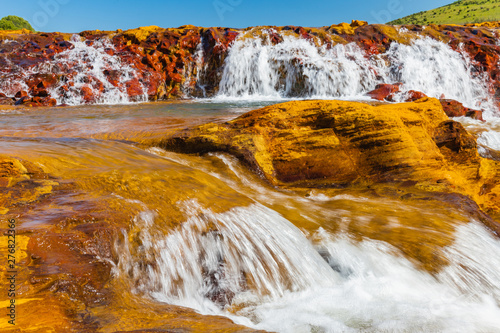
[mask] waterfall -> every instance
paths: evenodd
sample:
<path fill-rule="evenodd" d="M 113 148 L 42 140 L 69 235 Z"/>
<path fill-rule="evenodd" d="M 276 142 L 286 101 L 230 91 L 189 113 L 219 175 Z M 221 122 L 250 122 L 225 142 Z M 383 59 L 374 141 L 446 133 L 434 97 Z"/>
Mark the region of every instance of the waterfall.
<path fill-rule="evenodd" d="M 194 88 L 197 87 L 201 90 L 203 97 L 206 97 L 205 87 L 202 83 L 202 74 L 204 70 L 204 60 L 205 56 L 203 46 L 204 41 L 202 36 L 193 56 L 193 62 L 185 65 L 185 69 L 184 71 L 186 79 L 183 85 L 183 90 L 184 94 L 188 97 L 193 94 Z"/>
<path fill-rule="evenodd" d="M 194 201 L 183 203 L 189 217 L 185 223 L 167 236 L 153 231 L 154 215 L 146 211 L 134 221 L 141 227 L 141 251 L 147 258 L 133 257 L 130 243 L 117 249 L 123 255 L 117 274 L 128 273 L 138 286 L 138 291 L 150 293 L 157 299 L 206 311 L 206 307 L 213 310 L 213 304 L 224 306 L 230 304 L 239 293 L 249 292 L 261 297 L 276 299 L 283 297 L 286 292 L 301 291 L 317 285 L 324 285 L 338 280 L 338 274 L 331 269 L 300 231 L 277 213 L 258 204 L 246 208 L 240 207 L 221 214 L 216 214 L 207 209 L 203 209 Z M 143 268 L 145 262 L 150 264 Z"/>
<path fill-rule="evenodd" d="M 119 56 L 115 55 L 115 49 L 112 43 L 106 39 L 99 39 L 91 42 L 82 41 L 79 35 L 73 35 L 71 40 L 72 48 L 55 55 L 53 59 L 41 63 L 29 68 L 24 68 L 11 63 L 5 67 L 9 71 L 0 74 L 3 78 L 0 90 L 8 96 L 13 96 L 17 92 L 23 90 L 29 92 L 26 82 L 34 75 L 56 74 L 58 82 L 48 90 L 51 97 L 56 99 L 58 104 L 79 105 L 87 103 L 100 104 L 121 104 L 133 102 L 128 93 L 126 87 L 127 82 L 138 77 L 137 70 L 122 62 Z M 148 101 L 147 88 L 142 84 L 143 95 L 133 101 Z"/>
<path fill-rule="evenodd" d="M 268 33 L 263 31 L 264 38 L 251 38 L 244 36 L 236 41 L 230 50 L 224 65 L 223 75 L 219 89 L 219 98 L 235 98 L 276 99 L 292 97 L 330 98 L 337 97 L 356 97 L 374 88 L 376 84 L 380 82 L 377 78 L 377 72 L 378 62 L 374 61 L 370 62 L 357 45 L 353 43 L 346 45 L 338 44 L 329 49 L 324 45 L 318 47 L 307 40 L 288 35 L 283 36 L 283 42 L 273 45 L 269 39 Z"/>
<path fill-rule="evenodd" d="M 477 73 L 473 63 L 465 51 L 457 52 L 445 43 L 427 37 L 414 39 L 410 45 L 405 45 L 397 43 L 393 43 L 385 55 L 390 60 L 390 65 L 386 69 L 386 82 L 403 82 L 402 91 L 414 90 L 421 91 L 430 97 L 454 99 L 462 103 L 467 107 L 476 109 L 491 110 L 495 109 L 492 97 L 488 91 L 488 78 L 486 73 Z"/>
<path fill-rule="evenodd" d="M 336 44 L 330 48 L 318 41 L 311 41 L 291 35 L 282 35 L 283 41 L 274 45 L 269 38 L 270 30 L 263 30 L 260 35 L 251 36 L 243 35 L 234 43 L 225 61 L 223 74 L 217 99 L 257 99 L 318 98 L 329 99 L 333 98 L 354 99 L 366 98 L 364 95 L 380 83 L 402 83 L 401 92 L 397 98 L 401 101 L 409 90 L 420 91 L 431 97 L 456 99 L 467 107 L 484 110 L 491 114 L 496 112 L 496 107 L 488 88 L 489 76 L 485 73 L 478 73 L 473 62 L 465 51 L 456 52 L 448 44 L 426 37 L 416 36 L 410 45 L 393 42 L 390 47 L 383 55 L 369 55 L 354 43 L 346 44 Z"/>
<path fill-rule="evenodd" d="M 131 101 L 125 86 L 126 82 L 135 78 L 135 70 L 131 67 L 122 63 L 121 59 L 117 56 L 113 55 L 114 47 L 109 40 L 105 39 L 96 40 L 91 46 L 80 40 L 79 36 L 74 35 L 72 39 L 73 48 L 56 55 L 53 62 L 42 64 L 37 70 L 41 72 L 60 74 L 72 73 L 68 82 L 62 82 L 50 91 L 51 95 L 57 100 L 59 104 L 79 105 L 85 103 L 84 97 L 81 93 L 82 89 L 89 89 L 97 99 L 94 103 L 99 104 L 119 104 L 128 103 Z M 147 89 L 143 86 L 143 94 L 138 101 L 147 101 Z"/>
<path fill-rule="evenodd" d="M 346 235 L 332 236 L 322 230 L 318 230 L 319 247 L 328 254 L 331 266 L 344 272 L 341 281 L 326 287 L 320 286 L 310 289 L 305 292 L 291 293 L 280 299 L 253 305 L 244 309 L 241 314 L 253 319 L 256 328 L 280 332 L 488 332 L 497 331 L 500 326 L 500 289 L 495 281 L 500 277 L 500 241 L 492 237 L 479 223 L 474 222 L 457 229 L 457 241 L 447 250 L 447 256 L 451 262 L 450 266 L 436 277 L 415 269 L 408 260 L 394 256 L 394 250 L 382 242 L 367 240 L 356 244 Z M 484 253 L 490 253 L 493 261 L 484 261 Z"/>

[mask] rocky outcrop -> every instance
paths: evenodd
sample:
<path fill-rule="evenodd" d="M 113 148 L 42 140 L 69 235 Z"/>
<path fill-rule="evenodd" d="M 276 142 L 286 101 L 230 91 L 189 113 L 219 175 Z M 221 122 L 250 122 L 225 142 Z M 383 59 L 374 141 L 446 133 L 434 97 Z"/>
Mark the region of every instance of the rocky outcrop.
<path fill-rule="evenodd" d="M 416 38 L 427 37 L 446 42 L 456 51 L 466 50 L 477 71 L 484 72 L 492 94 L 500 99 L 500 79 L 498 65 L 500 50 L 497 41 L 497 27 L 488 25 L 475 26 L 431 25 L 426 27 L 411 25 L 398 27 L 383 25 L 369 25 L 361 21 L 354 21 L 350 24 L 345 23 L 319 28 L 308 28 L 292 26 L 251 28 L 240 30 L 225 28 L 202 28 L 191 26 L 184 26 L 174 29 L 165 29 L 153 26 L 123 31 L 85 31 L 75 36 L 58 33 L 32 33 L 28 31 L 2 32 L 0 39 L 5 41 L 0 44 L 0 77 L 10 82 L 22 82 L 17 86 L 9 87 L 6 98 L 2 97 L 1 103 L 36 106 L 53 105 L 56 97 L 60 99 L 69 94 L 77 94 L 82 103 L 95 103 L 108 91 L 115 88 L 124 93 L 132 100 L 141 100 L 145 98 L 150 100 L 180 98 L 187 96 L 212 96 L 217 93 L 223 69 L 223 63 L 234 40 L 249 33 L 256 37 L 265 30 L 272 44 L 282 43 L 284 36 L 290 35 L 324 46 L 328 49 L 337 44 L 355 43 L 363 49 L 368 57 L 385 53 L 394 42 L 409 44 Z M 134 74 L 124 78 L 114 67 L 104 65 L 100 73 L 87 73 L 82 77 L 82 71 L 75 68 L 70 61 L 60 62 L 61 54 L 73 49 L 78 42 L 97 49 L 121 64 L 122 68 L 130 68 Z M 38 75 L 39 69 L 51 66 L 50 75 Z M 388 93 L 376 93 L 374 98 L 384 99 L 395 90 Z M 15 97 L 25 91 L 28 96 Z M 419 96 L 409 97 L 412 101 L 424 96 Z M 398 82 L 387 82 L 394 85 Z"/>
<path fill-rule="evenodd" d="M 395 84 L 380 84 L 375 87 L 375 89 L 367 93 L 367 95 L 376 100 L 381 101 L 395 102 L 396 101 L 411 102 L 428 97 L 420 91 L 410 90 L 405 93 L 401 92 L 400 89 L 402 83 L 397 83 Z M 483 120 L 482 111 L 480 110 L 476 110 L 463 106 L 463 104 L 455 100 L 449 99 L 440 99 L 440 102 L 446 115 L 450 117 L 468 117 L 479 120 Z"/>
<path fill-rule="evenodd" d="M 271 183 L 275 185 L 297 188 L 350 188 L 371 186 L 375 184 L 411 184 L 413 188 L 436 193 L 457 193 L 473 199 L 486 212 L 495 215 L 500 211 L 500 187 L 495 183 L 500 169 L 499 162 L 479 157 L 475 140 L 459 123 L 449 119 L 437 99 L 424 98 L 412 103 L 373 106 L 353 102 L 329 101 L 292 102 L 276 105 L 253 111 L 225 124 L 207 124 L 177 133 L 160 141 L 147 143 L 180 152 L 203 153 L 213 151 L 225 151 L 239 157 Z M 494 229 L 500 232 L 497 224 Z"/>
<path fill-rule="evenodd" d="M 226 123 L 202 125 L 171 134 L 161 140 L 153 139 L 142 141 L 147 145 L 158 146 L 171 151 L 188 153 L 226 152 L 236 156 L 272 185 L 307 195 L 311 190 L 332 197 L 339 195 L 357 195 L 394 200 L 395 205 L 409 203 L 431 211 L 447 209 L 448 213 L 459 211 L 465 219 L 454 214 L 444 220 L 424 220 L 416 215 L 399 221 L 401 225 L 389 227 L 390 222 L 376 219 L 368 223 L 349 223 L 349 233 L 360 236 L 381 240 L 394 246 L 423 269 L 437 274 L 446 263 L 443 250 L 454 241 L 453 231 L 456 226 L 474 220 L 480 221 L 496 235 L 500 237 L 500 187 L 497 180 L 500 175 L 500 162 L 478 156 L 476 140 L 458 122 L 448 119 L 438 99 L 424 98 L 411 103 L 373 105 L 343 101 L 308 101 L 283 103 L 252 111 Z M 422 232 L 422 230 L 439 230 L 439 236 L 432 232 Z"/>

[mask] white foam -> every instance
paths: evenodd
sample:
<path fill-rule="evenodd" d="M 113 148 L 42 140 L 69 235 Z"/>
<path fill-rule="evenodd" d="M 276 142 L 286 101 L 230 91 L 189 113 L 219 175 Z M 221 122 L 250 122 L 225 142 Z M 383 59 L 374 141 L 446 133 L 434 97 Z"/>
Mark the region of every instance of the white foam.
<path fill-rule="evenodd" d="M 242 36 L 233 44 L 225 61 L 223 75 L 220 83 L 218 98 L 232 98 L 250 99 L 257 95 L 259 99 L 272 100 L 293 97 L 324 98 L 347 96 L 360 96 L 364 92 L 375 87 L 376 74 L 372 64 L 368 61 L 357 45 L 353 43 L 346 45 L 339 44 L 330 49 L 325 46 L 318 47 L 307 40 L 285 35 L 282 43 L 274 45 L 269 41 L 269 31 L 263 31 L 264 39 L 258 37 L 252 38 Z"/>
<path fill-rule="evenodd" d="M 415 90 L 420 91 L 431 97 L 438 98 L 442 97 L 459 101 L 469 108 L 486 110 L 492 112 L 495 108 L 492 97 L 488 91 L 486 74 L 477 74 L 473 63 L 465 51 L 459 52 L 454 51 L 448 44 L 426 37 L 414 39 L 410 45 L 392 43 L 386 55 L 392 64 L 387 68 L 387 77 L 389 82 L 403 82 L 402 91 Z"/>
<path fill-rule="evenodd" d="M 244 208 L 236 208 L 221 214 L 215 214 L 206 209 L 202 209 L 193 201 L 184 203 L 189 218 L 181 227 L 165 236 L 154 232 L 151 213 L 145 213 L 137 217 L 135 222 L 141 227 L 141 253 L 146 257 L 132 258 L 129 243 L 120 249 L 120 253 L 127 253 L 120 261 L 118 273 L 131 272 L 139 291 L 149 293 L 157 299 L 170 303 L 191 307 L 206 312 L 218 311 L 207 295 L 232 295 L 246 292 L 247 284 L 253 298 L 277 299 L 284 296 L 285 292 L 304 290 L 316 286 L 334 283 L 339 275 L 330 268 L 300 231 L 277 213 L 263 206 L 257 204 Z M 152 263 L 144 268 L 147 261 Z"/>
<path fill-rule="evenodd" d="M 274 302 L 264 302 L 247 308 L 240 313 L 253 320 L 253 327 L 280 332 L 458 332 L 491 332 L 500 330 L 500 315 L 498 287 L 500 251 L 500 242 L 478 225 L 471 224 L 459 228 L 457 242 L 446 252 L 453 264 L 436 278 L 426 273 L 418 270 L 407 260 L 395 255 L 396 251 L 382 242 L 366 240 L 357 244 L 345 236 L 332 237 L 323 231 L 318 232 L 321 239 L 318 245 L 322 252 L 326 252 L 331 265 L 342 274 L 343 281 L 326 287 L 318 287 L 295 293 L 289 293 Z M 493 262 L 484 258 L 483 253 L 488 253 L 488 257 L 494 257 Z"/>
<path fill-rule="evenodd" d="M 45 63 L 40 66 L 39 71 L 49 73 L 61 73 L 76 72 L 74 76 L 70 79 L 71 85 L 66 82 L 62 82 L 50 91 L 51 95 L 57 100 L 59 104 L 79 105 L 86 103 L 81 93 L 82 87 L 88 87 L 97 98 L 94 103 L 97 104 L 125 104 L 133 102 L 128 95 L 125 86 L 126 82 L 135 78 L 136 74 L 135 69 L 122 63 L 121 59 L 117 56 L 108 54 L 105 49 L 115 50 L 111 42 L 106 39 L 99 39 L 94 41 L 93 45 L 89 46 L 76 35 L 71 40 L 74 48 L 67 50 L 56 55 L 53 62 Z M 117 71 L 118 75 L 117 80 L 122 87 L 115 87 L 104 73 L 105 70 L 113 71 Z M 142 84 L 143 94 L 135 101 L 140 102 L 147 101 L 147 88 Z M 69 89 L 67 92 L 63 93 L 58 89 L 65 84 Z M 103 92 L 101 93 L 98 86 L 103 85 Z"/>
<path fill-rule="evenodd" d="M 396 249 L 386 243 L 367 239 L 357 242 L 344 233 L 335 236 L 320 228 L 310 239 L 277 213 L 258 204 L 236 208 L 224 213 L 217 214 L 202 208 L 194 201 L 184 203 L 187 220 L 183 225 L 167 234 L 161 233 L 154 213 L 146 211 L 138 216 L 135 222 L 140 231 L 141 247 L 134 248 L 126 242 L 118 249 L 122 255 L 114 273 L 130 276 L 139 293 L 145 293 L 165 302 L 194 308 L 206 314 L 223 314 L 238 323 L 260 329 L 282 332 L 492 332 L 500 329 L 500 243 L 478 223 L 472 222 L 457 228 L 455 242 L 443 251 L 451 264 L 435 277 L 418 269 Z M 221 297 L 240 310 L 233 314 L 219 307 L 213 297 Z"/>
<path fill-rule="evenodd" d="M 490 130 L 482 133 L 480 135 L 477 140 L 478 144 L 485 146 L 494 150 L 500 151 L 500 132 L 494 130 Z"/>
<path fill-rule="evenodd" d="M 498 110 L 488 89 L 488 78 L 486 73 L 478 73 L 474 63 L 464 50 L 456 52 L 447 44 L 427 37 L 415 38 L 409 46 L 393 42 L 385 54 L 372 56 L 368 55 L 354 43 L 345 45 L 337 44 L 329 49 L 326 45 L 321 45 L 319 40 L 311 41 L 291 35 L 282 35 L 283 42 L 273 45 L 269 37 L 271 30 L 264 30 L 254 36 L 242 35 L 234 42 L 225 60 L 223 73 L 216 101 L 254 100 L 269 101 L 284 101 L 292 99 L 361 99 L 379 83 L 403 83 L 400 94 L 396 95 L 396 101 L 403 100 L 409 90 L 420 91 L 431 97 L 456 99 L 468 107 L 484 110 L 486 118 L 495 117 Z"/>

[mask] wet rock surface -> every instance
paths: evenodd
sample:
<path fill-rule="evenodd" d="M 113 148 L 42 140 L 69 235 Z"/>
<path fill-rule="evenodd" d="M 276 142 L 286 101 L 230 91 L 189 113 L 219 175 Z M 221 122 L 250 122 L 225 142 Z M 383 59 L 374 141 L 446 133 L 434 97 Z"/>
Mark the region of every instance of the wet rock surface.
<path fill-rule="evenodd" d="M 238 157 L 273 185 L 297 188 L 352 188 L 386 184 L 394 184 L 436 193 L 456 193 L 470 197 L 487 213 L 498 214 L 500 209 L 498 197 L 499 186 L 494 185 L 500 166 L 497 161 L 480 158 L 474 137 L 467 132 L 460 123 L 450 120 L 437 99 L 424 98 L 412 103 L 372 106 L 360 103 L 334 101 L 288 102 L 253 111 L 225 124 L 207 124 L 176 133 L 167 138 L 146 142 L 170 150 L 187 153 L 228 152 Z M 499 232 L 500 228 L 495 224 L 494 231 Z"/>
<path fill-rule="evenodd" d="M 2 221 L 15 218 L 16 222 L 17 316 L 16 327 L 39 331 L 78 332 L 152 331 L 165 332 L 176 330 L 191 332 L 208 332 L 224 330 L 228 332 L 252 332 L 256 331 L 235 324 L 227 318 L 214 316 L 203 316 L 189 309 L 145 300 L 131 293 L 129 289 L 123 290 L 112 271 L 121 256 L 116 247 L 117 242 L 130 227 L 130 222 L 145 207 L 115 196 L 109 190 L 128 197 L 130 193 L 141 190 L 138 181 L 124 174 L 112 176 L 88 174 L 88 179 L 67 177 L 72 170 L 57 160 L 44 160 L 44 166 L 31 156 L 24 159 L 1 155 L 0 160 L 0 212 Z M 170 224 L 177 218 L 180 223 L 183 217 L 170 205 L 165 212 L 158 211 L 159 216 L 167 216 Z M 0 248 L 1 257 L 7 257 L 7 241 Z M 145 177 L 142 182 L 141 186 L 161 187 L 160 179 L 156 181 L 158 186 L 142 183 L 151 178 Z M 2 270 L 2 288 L 7 288 L 6 272 Z M 9 323 L 2 321 L 0 329 L 10 329 Z M 10 301 L 3 296 L 0 300 L 2 304 Z M 2 226 L 1 233 L 6 236 L 7 230 Z M 49 170 L 56 171 L 57 176 L 50 174 Z M 140 197 L 137 192 L 133 197 Z"/>
<path fill-rule="evenodd" d="M 483 73 L 491 94 L 498 98 L 500 89 L 498 63 L 500 51 L 497 41 L 497 28 L 495 24 L 473 26 L 431 25 L 425 27 L 413 25 L 400 26 L 369 25 L 361 21 L 354 21 L 350 24 L 345 23 L 319 28 L 307 28 L 294 26 L 249 28 L 242 30 L 223 28 L 202 28 L 191 26 L 168 29 L 153 26 L 123 31 L 84 31 L 77 35 L 53 33 L 3 32 L 0 38 L 0 61 L 1 77 L 12 82 L 17 81 L 18 85 L 2 89 L 7 92 L 0 102 L 7 105 L 14 103 L 32 106 L 51 106 L 61 100 L 77 99 L 81 103 L 94 103 L 102 101 L 104 95 L 114 89 L 124 94 L 130 101 L 173 99 L 189 97 L 211 97 L 218 93 L 223 70 L 223 65 L 231 46 L 237 38 L 250 34 L 257 37 L 266 31 L 272 44 L 276 45 L 284 42 L 284 36 L 294 36 L 329 49 L 338 44 L 356 43 L 370 57 L 380 55 L 389 50 L 393 43 L 410 44 L 417 38 L 430 38 L 447 43 L 455 51 L 466 52 L 476 71 Z M 88 57 L 74 64 L 70 60 L 62 61 L 68 52 L 84 46 L 98 49 L 105 64 L 95 70 L 89 67 L 95 59 Z M 392 100 L 399 82 L 387 82 L 368 95 L 380 100 Z M 125 77 L 112 66 L 112 62 L 119 62 L 122 67 L 130 68 L 131 74 Z M 424 97 L 421 93 L 414 91 L 407 96 L 408 101 Z M 479 119 L 481 115 L 470 110 L 459 111 Z M 299 96 L 304 93 L 298 81 L 297 92 Z M 82 75 L 82 68 L 88 68 Z M 300 57 L 296 61 L 302 63 Z"/>

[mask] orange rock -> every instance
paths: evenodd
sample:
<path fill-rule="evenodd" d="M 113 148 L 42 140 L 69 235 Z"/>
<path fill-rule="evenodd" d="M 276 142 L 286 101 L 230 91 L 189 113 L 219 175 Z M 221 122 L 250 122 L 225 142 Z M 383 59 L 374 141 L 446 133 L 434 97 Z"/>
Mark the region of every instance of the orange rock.
<path fill-rule="evenodd" d="M 363 103 L 336 101 L 312 101 L 290 102 L 252 111 L 226 124 L 207 124 L 174 134 L 160 141 L 145 142 L 170 150 L 192 153 L 203 153 L 213 151 L 224 151 L 234 154 L 262 175 L 273 185 L 300 187 L 335 187 L 340 188 L 371 184 L 414 182 L 418 188 L 433 192 L 454 192 L 471 197 L 486 211 L 500 212 L 500 204 L 493 194 L 489 199 L 481 194 L 483 185 L 495 181 L 496 170 L 500 170 L 500 163 L 480 158 L 477 151 L 474 138 L 466 132 L 460 124 L 449 120 L 437 99 L 424 98 L 412 103 L 382 105 L 374 107 Z M 436 183 L 438 179 L 446 179 L 446 182 Z M 495 185 L 496 191 L 500 191 L 500 186 Z"/>
<path fill-rule="evenodd" d="M 406 102 L 412 102 L 428 96 L 419 91 L 411 90 L 410 89 L 407 93 Z"/>
<path fill-rule="evenodd" d="M 91 86 L 89 85 L 84 85 L 80 90 L 81 93 L 83 98 L 87 103 L 92 101 L 95 99 L 94 92 Z"/>
<path fill-rule="evenodd" d="M 393 97 L 395 93 L 399 92 L 400 87 L 402 84 L 400 83 L 396 83 L 398 84 L 381 84 L 377 85 L 375 89 L 367 93 L 367 95 L 374 99 L 381 101 L 386 100 L 392 101 Z"/>
<path fill-rule="evenodd" d="M 482 111 L 478 110 L 474 110 L 463 106 L 463 104 L 457 101 L 449 99 L 440 99 L 440 102 L 446 114 L 450 117 L 468 117 L 479 120 L 483 120 L 482 115 Z"/>

